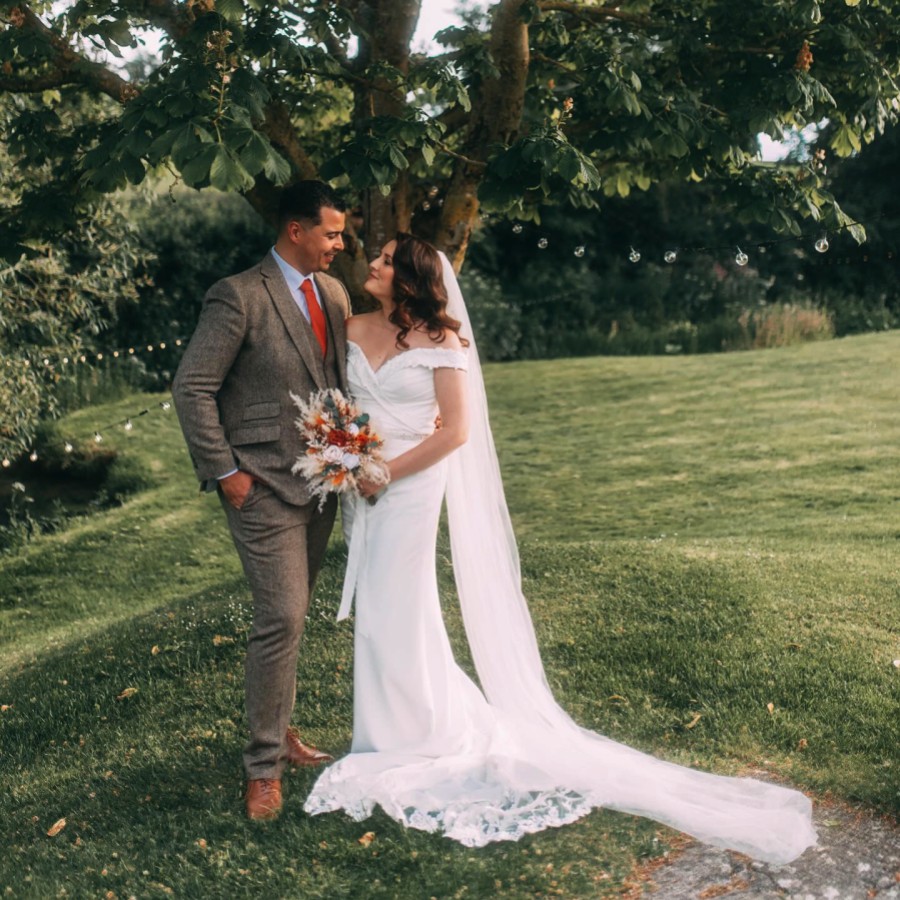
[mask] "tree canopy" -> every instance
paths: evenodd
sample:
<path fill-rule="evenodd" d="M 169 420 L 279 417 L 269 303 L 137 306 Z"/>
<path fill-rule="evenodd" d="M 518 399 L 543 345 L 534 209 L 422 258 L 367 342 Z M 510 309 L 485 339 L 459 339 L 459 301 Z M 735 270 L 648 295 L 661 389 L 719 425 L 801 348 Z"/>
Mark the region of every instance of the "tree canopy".
<path fill-rule="evenodd" d="M 430 237 L 460 265 L 479 218 L 487 212 L 533 220 L 545 202 L 592 206 L 667 179 L 723 182 L 724 196 L 743 220 L 798 234 L 803 217 L 832 228 L 852 226 L 827 188 L 822 159 L 773 165 L 759 159 L 757 134 L 780 138 L 787 132 L 828 118 L 830 153 L 845 157 L 876 137 L 899 114 L 900 4 L 891 0 L 766 0 L 739 4 L 731 0 L 501 0 L 439 34 L 440 51 L 425 55 L 410 49 L 421 5 L 419 0 L 82 0 L 70 2 L 0 0 L 0 89 L 13 97 L 5 129 L 10 154 L 50 173 L 36 186 L 23 185 L 16 207 L 4 215 L 2 240 L 7 250 L 36 229 L 66 228 L 91 197 L 137 184 L 162 166 L 187 186 L 241 191 L 264 216 L 272 217 L 277 187 L 297 178 L 323 177 L 344 188 L 359 213 L 351 219 L 367 246 L 377 247 L 400 227 Z M 126 48 L 139 51 L 141 28 L 162 32 L 161 57 L 118 62 Z M 90 97 L 80 117 L 59 113 L 75 96 Z"/>

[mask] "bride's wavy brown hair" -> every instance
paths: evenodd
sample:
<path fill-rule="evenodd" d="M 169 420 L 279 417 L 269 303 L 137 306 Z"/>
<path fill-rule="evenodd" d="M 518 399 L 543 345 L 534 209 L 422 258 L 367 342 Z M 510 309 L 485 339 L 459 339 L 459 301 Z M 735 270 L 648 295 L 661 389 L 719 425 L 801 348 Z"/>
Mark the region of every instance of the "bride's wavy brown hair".
<path fill-rule="evenodd" d="M 431 340 L 437 343 L 442 343 L 448 330 L 458 334 L 461 324 L 446 313 L 448 298 L 443 279 L 442 263 L 437 250 L 429 243 L 410 234 L 401 232 L 396 235 L 396 247 L 392 259 L 394 271 L 393 284 L 393 298 L 396 305 L 388 319 L 400 329 L 396 343 L 405 349 L 409 346 L 405 339 L 412 328 L 424 328 Z M 468 341 L 461 337 L 462 344 L 467 347 Z"/>

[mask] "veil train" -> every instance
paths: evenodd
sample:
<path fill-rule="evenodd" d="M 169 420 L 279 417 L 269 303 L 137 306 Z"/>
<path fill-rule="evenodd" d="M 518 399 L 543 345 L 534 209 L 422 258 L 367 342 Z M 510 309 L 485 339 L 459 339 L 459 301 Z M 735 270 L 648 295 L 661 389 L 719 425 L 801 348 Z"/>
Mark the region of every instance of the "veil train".
<path fill-rule="evenodd" d="M 454 574 L 465 628 L 479 680 L 490 705 L 497 711 L 503 734 L 492 758 L 507 792 L 507 809 L 494 811 L 500 819 L 537 806 L 547 814 L 566 822 L 596 807 L 606 807 L 658 820 L 712 845 L 734 849 L 775 864 L 787 863 L 816 843 L 809 799 L 800 792 L 752 779 L 718 776 L 665 762 L 578 726 L 554 700 L 547 681 L 527 604 L 522 593 L 518 550 L 506 502 L 488 415 L 487 401 L 476 343 L 458 280 L 446 256 L 441 252 L 449 315 L 462 322 L 461 335 L 468 339 L 468 378 L 470 413 L 469 441 L 450 456 L 446 497 Z"/>

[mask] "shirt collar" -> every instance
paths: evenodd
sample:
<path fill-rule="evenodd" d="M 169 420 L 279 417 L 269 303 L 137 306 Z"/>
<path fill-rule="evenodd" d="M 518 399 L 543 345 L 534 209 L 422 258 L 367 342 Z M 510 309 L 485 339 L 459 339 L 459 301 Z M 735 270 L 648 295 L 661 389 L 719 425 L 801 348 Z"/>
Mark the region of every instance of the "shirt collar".
<path fill-rule="evenodd" d="M 281 257 L 273 245 L 271 252 L 283 275 L 288 287 L 292 291 L 292 296 L 296 296 L 304 279 L 313 277 L 304 274 Z M 316 281 L 312 278 L 314 286 Z"/>

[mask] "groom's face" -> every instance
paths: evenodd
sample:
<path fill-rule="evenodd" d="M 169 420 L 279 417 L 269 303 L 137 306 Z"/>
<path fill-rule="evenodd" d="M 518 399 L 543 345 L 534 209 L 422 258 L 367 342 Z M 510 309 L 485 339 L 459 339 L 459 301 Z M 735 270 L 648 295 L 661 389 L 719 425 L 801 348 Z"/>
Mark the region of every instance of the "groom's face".
<path fill-rule="evenodd" d="M 318 225 L 307 221 L 292 220 L 288 225 L 288 234 L 295 252 L 295 263 L 306 274 L 328 270 L 336 255 L 344 248 L 343 235 L 345 224 L 345 214 L 331 207 L 322 207 L 320 214 L 321 220 Z"/>

